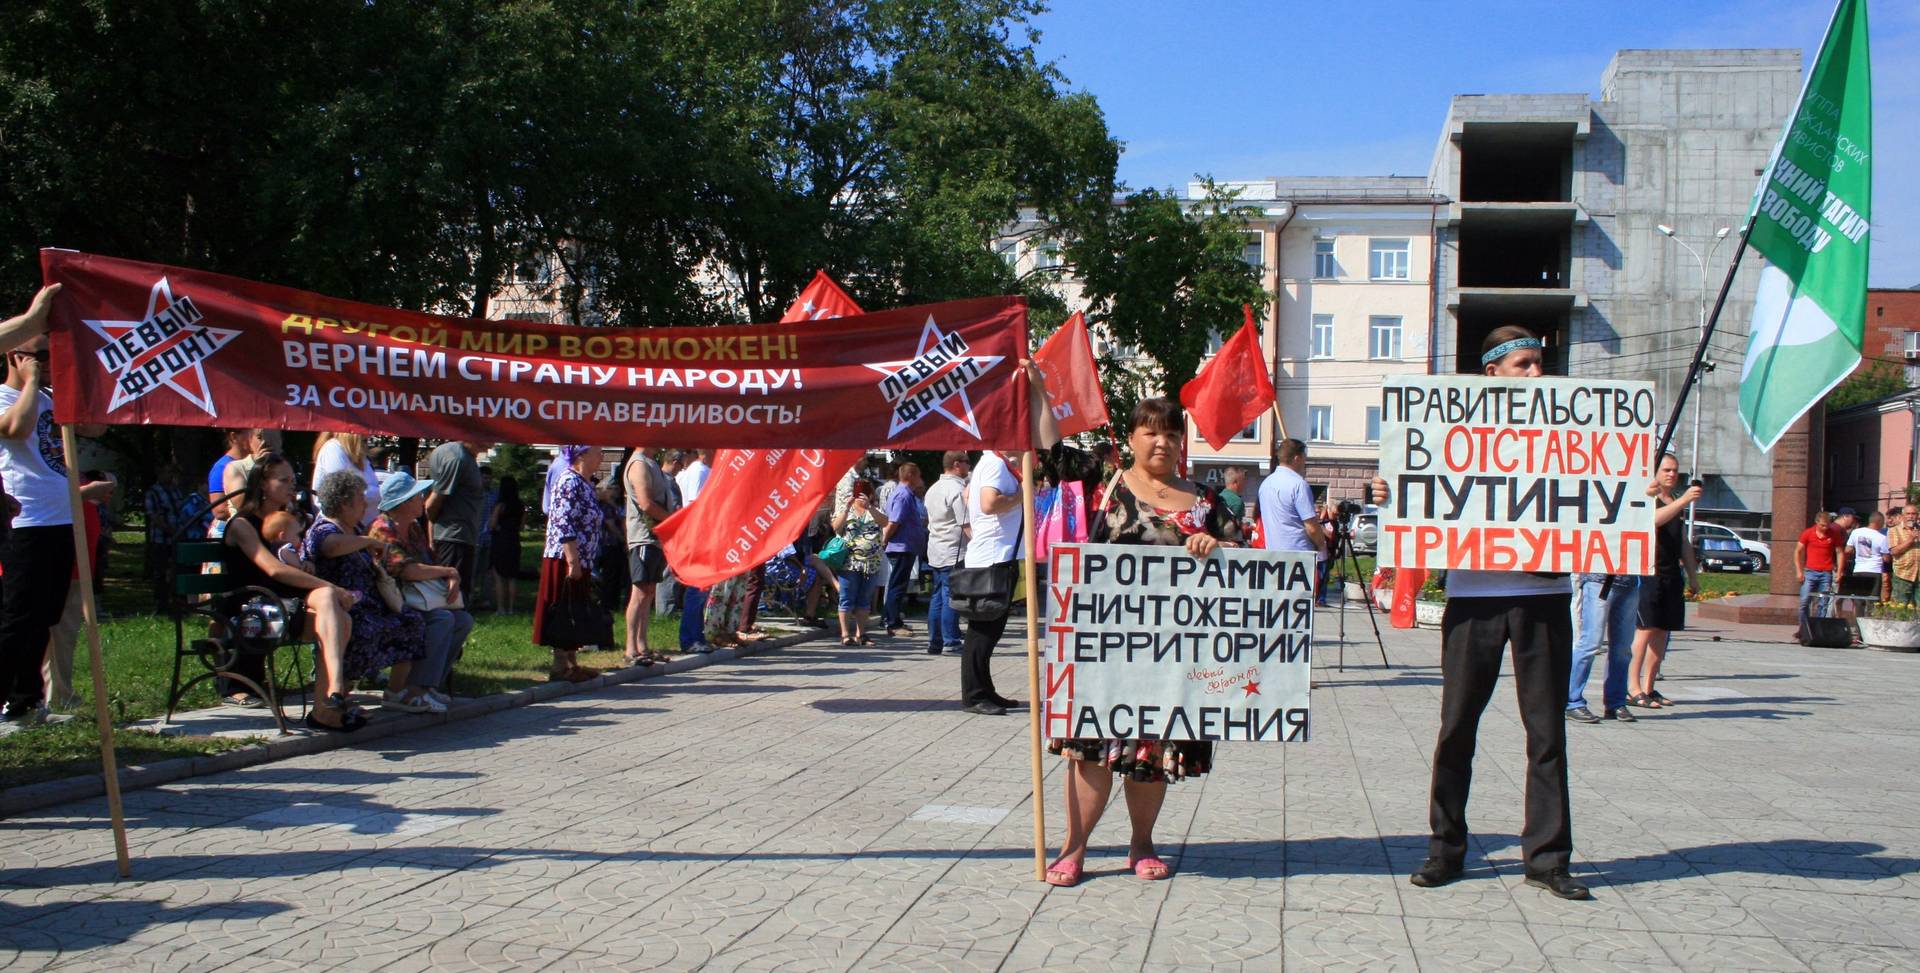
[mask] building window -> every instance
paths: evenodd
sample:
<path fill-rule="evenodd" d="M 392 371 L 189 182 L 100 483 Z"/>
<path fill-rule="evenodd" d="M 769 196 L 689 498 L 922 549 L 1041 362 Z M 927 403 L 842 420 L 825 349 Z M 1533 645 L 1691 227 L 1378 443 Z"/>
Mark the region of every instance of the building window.
<path fill-rule="evenodd" d="M 1223 346 L 1225 339 L 1219 331 L 1213 329 L 1209 329 L 1205 351 L 1203 357 L 1210 357 L 1217 354 Z"/>
<path fill-rule="evenodd" d="M 1062 262 L 1060 247 L 1057 242 L 1046 242 L 1035 250 L 1035 269 L 1052 269 L 1060 266 Z"/>
<path fill-rule="evenodd" d="M 1257 232 L 1246 233 L 1246 241 L 1243 247 L 1243 261 L 1257 270 L 1264 266 L 1264 234 Z"/>
<path fill-rule="evenodd" d="M 1309 406 L 1309 440 L 1316 442 L 1332 442 L 1331 406 Z"/>
<path fill-rule="evenodd" d="M 1334 316 L 1330 314 L 1316 314 L 1312 316 L 1311 331 L 1311 357 L 1317 359 L 1329 359 L 1334 357 Z"/>
<path fill-rule="evenodd" d="M 1402 356 L 1402 318 L 1397 316 L 1374 316 L 1369 318 L 1369 358 L 1381 360 L 1399 360 Z"/>
<path fill-rule="evenodd" d="M 1010 269 L 1017 269 L 1019 254 L 1017 241 L 1007 240 L 996 245 L 996 253 Z"/>
<path fill-rule="evenodd" d="M 1338 277 L 1339 270 L 1335 255 L 1335 241 L 1331 239 L 1316 239 L 1314 243 L 1314 265 L 1313 278 L 1318 279 L 1334 279 Z"/>
<path fill-rule="evenodd" d="M 535 255 L 526 257 L 517 263 L 512 273 L 512 282 L 522 284 L 546 284 L 550 278 L 550 270 L 547 260 L 542 256 Z"/>
<path fill-rule="evenodd" d="M 1369 406 L 1366 410 L 1366 434 L 1365 441 L 1370 444 L 1377 444 L 1380 440 L 1380 430 L 1382 411 L 1380 406 Z"/>
<path fill-rule="evenodd" d="M 552 315 L 546 312 L 509 312 L 504 315 L 504 320 L 547 323 L 551 323 Z"/>
<path fill-rule="evenodd" d="M 1370 241 L 1370 278 L 1376 280 L 1409 280 L 1409 262 L 1410 244 L 1408 239 L 1378 239 Z"/>
<path fill-rule="evenodd" d="M 1233 437 L 1232 441 L 1239 442 L 1259 442 L 1260 434 L 1261 419 L 1256 418 L 1252 423 Z"/>

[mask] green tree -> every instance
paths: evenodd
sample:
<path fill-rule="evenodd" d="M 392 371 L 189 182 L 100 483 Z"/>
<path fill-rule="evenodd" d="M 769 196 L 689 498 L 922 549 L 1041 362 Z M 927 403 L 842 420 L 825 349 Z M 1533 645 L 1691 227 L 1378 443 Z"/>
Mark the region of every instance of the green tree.
<path fill-rule="evenodd" d="M 1114 201 L 1085 200 L 1066 227 L 1072 236 L 1065 251 L 1084 285 L 1090 322 L 1098 323 L 1116 343 L 1148 356 L 1157 366 L 1157 374 L 1135 376 L 1173 394 L 1195 374 L 1211 340 L 1230 336 L 1243 322 L 1243 304 L 1263 311 L 1270 297 L 1259 284 L 1259 270 L 1242 260 L 1249 217 L 1233 203 L 1233 193 L 1206 179 L 1206 195 L 1193 201 L 1150 188 Z M 1109 366 L 1121 364 L 1109 355 Z"/>
<path fill-rule="evenodd" d="M 736 313 L 749 321 L 775 318 L 817 268 L 827 268 L 868 308 L 1015 291 L 1019 284 L 989 244 L 1026 207 L 1052 215 L 1110 187 L 1119 152 L 1092 97 L 1062 91 L 1063 78 L 1035 55 L 1030 19 L 1041 7 L 1025 0 L 874 0 L 803 5 L 779 0 L 717 0 L 676 6 L 683 19 L 673 59 L 691 67 L 689 83 L 715 141 L 708 163 L 710 258 L 726 272 Z M 1037 281 L 1030 295 L 1047 301 Z"/>
<path fill-rule="evenodd" d="M 1854 406 L 1910 391 L 1901 367 L 1886 361 L 1871 361 L 1842 382 L 1828 396 L 1825 403 L 1829 412 Z"/>

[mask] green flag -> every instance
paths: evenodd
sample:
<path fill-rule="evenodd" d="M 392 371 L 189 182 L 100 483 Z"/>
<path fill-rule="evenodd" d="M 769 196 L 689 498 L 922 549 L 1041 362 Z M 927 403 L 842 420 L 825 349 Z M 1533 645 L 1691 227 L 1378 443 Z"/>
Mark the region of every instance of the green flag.
<path fill-rule="evenodd" d="M 1871 102 L 1867 18 L 1864 0 L 1840 0 L 1789 125 L 1776 147 L 1750 207 L 1748 244 L 1768 260 L 1761 273 L 1741 381 L 1739 409 L 1748 431 L 1763 450 L 1770 450 L 1790 425 L 1851 373 L 1861 360 L 1869 247 L 1871 170 Z"/>

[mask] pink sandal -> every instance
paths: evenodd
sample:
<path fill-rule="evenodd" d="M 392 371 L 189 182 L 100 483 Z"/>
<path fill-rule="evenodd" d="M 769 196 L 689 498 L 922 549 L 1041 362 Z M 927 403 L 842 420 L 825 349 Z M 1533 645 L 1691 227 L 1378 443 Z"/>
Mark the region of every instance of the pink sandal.
<path fill-rule="evenodd" d="M 1155 856 L 1148 856 L 1136 860 L 1130 856 L 1128 860 L 1128 866 L 1138 878 L 1144 881 L 1156 881 L 1168 879 L 1172 874 L 1170 867 L 1162 860 Z M 1159 869 L 1159 875 L 1152 874 L 1154 869 Z"/>
<path fill-rule="evenodd" d="M 1069 888 L 1076 886 L 1081 878 L 1083 867 L 1081 863 L 1062 858 L 1046 869 L 1045 882 L 1056 887 Z"/>

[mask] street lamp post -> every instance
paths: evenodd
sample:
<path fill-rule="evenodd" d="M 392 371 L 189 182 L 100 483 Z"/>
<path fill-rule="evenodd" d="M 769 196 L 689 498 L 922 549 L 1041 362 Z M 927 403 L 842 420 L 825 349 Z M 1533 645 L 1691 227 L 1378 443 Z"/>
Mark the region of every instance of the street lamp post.
<path fill-rule="evenodd" d="M 1700 253 L 1677 236 L 1672 226 L 1660 224 L 1655 227 L 1661 234 L 1668 237 L 1695 258 L 1700 270 L 1701 283 L 1697 303 L 1698 340 L 1704 341 L 1706 328 L 1706 303 L 1709 284 L 1707 269 L 1713 255 L 1729 235 L 1730 227 L 1724 226 L 1715 231 L 1713 243 L 1704 258 Z M 1693 390 L 1694 406 L 1691 451 L 1691 458 L 1696 476 L 1701 468 L 1699 449 L 1699 436 L 1702 405 L 1700 388 Z M 1692 542 L 1695 525 L 1695 504 L 1689 504 L 1686 517 L 1687 542 Z M 1707 373 L 1713 366 L 1709 363 L 1702 368 L 1696 379 L 1696 385 L 1703 385 Z"/>

